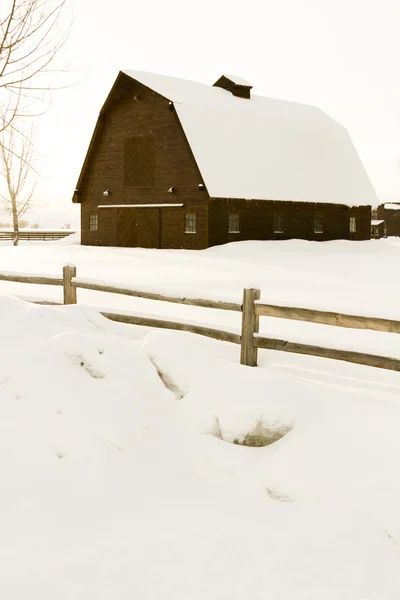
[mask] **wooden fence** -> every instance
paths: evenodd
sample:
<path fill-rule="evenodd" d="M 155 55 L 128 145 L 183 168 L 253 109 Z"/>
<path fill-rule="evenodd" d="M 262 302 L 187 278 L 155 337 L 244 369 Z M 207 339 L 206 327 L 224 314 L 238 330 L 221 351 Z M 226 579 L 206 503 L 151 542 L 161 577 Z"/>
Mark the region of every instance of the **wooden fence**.
<path fill-rule="evenodd" d="M 77 232 L 73 230 L 67 229 L 60 230 L 38 229 L 21 229 L 19 232 L 19 241 L 36 241 L 57 240 L 62 239 Z M 0 241 L 3 240 L 10 241 L 14 240 L 15 235 L 13 230 L 0 229 Z"/>
<path fill-rule="evenodd" d="M 260 301 L 260 290 L 252 288 L 243 289 L 243 304 L 205 299 L 170 296 L 80 278 L 76 277 L 76 267 L 68 265 L 63 268 L 63 277 L 32 275 L 25 275 L 8 272 L 0 272 L 0 280 L 13 282 L 59 286 L 63 286 L 63 304 L 77 304 L 77 288 L 136 297 L 153 300 L 214 309 L 242 312 L 241 334 L 199 325 L 120 313 L 120 312 L 99 312 L 107 318 L 119 322 L 152 327 L 186 331 L 223 341 L 234 343 L 241 346 L 240 363 L 249 366 L 257 366 L 257 358 L 258 348 L 329 358 L 374 367 L 400 371 L 400 359 L 299 343 L 269 338 L 259 335 L 259 317 L 265 316 L 302 321 L 340 327 L 369 330 L 400 334 L 400 321 L 299 308 L 266 304 Z M 37 302 L 41 304 L 56 304 L 42 300 Z"/>

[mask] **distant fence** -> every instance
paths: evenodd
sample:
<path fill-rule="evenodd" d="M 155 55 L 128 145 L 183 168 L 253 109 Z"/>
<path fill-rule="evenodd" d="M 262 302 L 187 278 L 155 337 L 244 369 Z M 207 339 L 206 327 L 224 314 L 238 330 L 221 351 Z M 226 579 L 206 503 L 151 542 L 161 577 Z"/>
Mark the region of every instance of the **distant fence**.
<path fill-rule="evenodd" d="M 23 229 L 19 231 L 19 240 L 23 241 L 36 240 L 42 241 L 62 239 L 77 232 L 69 229 L 58 230 L 41 229 Z M 4 229 L 0 229 L 0 240 L 13 241 L 15 237 L 14 231 L 10 229 L 8 230 Z"/>
<path fill-rule="evenodd" d="M 260 290 L 251 288 L 243 289 L 243 304 L 205 299 L 170 296 L 109 284 L 88 279 L 81 279 L 76 276 L 76 267 L 68 265 L 63 268 L 63 277 L 32 275 L 7 272 L 0 272 L 0 281 L 63 286 L 63 304 L 77 304 L 77 292 L 78 288 L 142 298 L 146 299 L 242 313 L 241 334 L 199 325 L 120 313 L 116 312 L 100 312 L 106 318 L 123 323 L 191 332 L 222 341 L 234 343 L 241 346 L 240 364 L 257 367 L 257 356 L 259 348 L 327 358 L 396 371 L 400 371 L 400 359 L 356 352 L 310 345 L 265 337 L 259 334 L 259 317 L 264 316 L 303 321 L 331 326 L 378 331 L 400 334 L 400 321 L 299 308 L 266 304 L 260 301 Z M 55 304 L 54 302 L 36 301 L 41 304 Z"/>

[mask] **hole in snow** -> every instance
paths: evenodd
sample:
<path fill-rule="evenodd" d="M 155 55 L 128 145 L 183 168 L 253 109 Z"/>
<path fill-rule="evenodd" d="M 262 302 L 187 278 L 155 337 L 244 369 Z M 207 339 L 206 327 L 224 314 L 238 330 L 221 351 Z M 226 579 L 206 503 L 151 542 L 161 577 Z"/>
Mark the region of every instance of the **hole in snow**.
<path fill-rule="evenodd" d="M 263 420 L 259 420 L 251 431 L 238 437 L 231 434 L 227 435 L 223 432 L 218 418 L 217 417 L 215 429 L 212 434 L 224 441 L 237 445 L 240 445 L 250 447 L 265 447 L 279 440 L 291 431 L 292 427 L 291 425 L 279 424 L 281 425 L 268 426 Z"/>

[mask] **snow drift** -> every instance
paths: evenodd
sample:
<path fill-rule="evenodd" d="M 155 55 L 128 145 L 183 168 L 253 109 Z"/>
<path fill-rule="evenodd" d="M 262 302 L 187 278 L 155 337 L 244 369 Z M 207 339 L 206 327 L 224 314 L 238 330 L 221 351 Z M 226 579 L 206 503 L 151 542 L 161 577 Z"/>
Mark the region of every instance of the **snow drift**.
<path fill-rule="evenodd" d="M 388 399 L 304 382 L 263 369 L 249 369 L 213 357 L 201 351 L 194 336 L 156 332 L 137 342 L 120 335 L 121 328 L 99 316 L 97 312 L 80 307 L 39 307 L 8 297 L 0 297 L 0 528 L 0 595 L 9 600 L 76 600 L 142 599 L 201 600 L 207 599 L 339 600 L 398 600 L 400 592 L 400 516 L 400 479 L 398 473 L 400 410 L 397 392 Z M 264 447 L 248 447 L 239 444 L 261 424 L 264 431 L 282 433 L 281 439 Z"/>

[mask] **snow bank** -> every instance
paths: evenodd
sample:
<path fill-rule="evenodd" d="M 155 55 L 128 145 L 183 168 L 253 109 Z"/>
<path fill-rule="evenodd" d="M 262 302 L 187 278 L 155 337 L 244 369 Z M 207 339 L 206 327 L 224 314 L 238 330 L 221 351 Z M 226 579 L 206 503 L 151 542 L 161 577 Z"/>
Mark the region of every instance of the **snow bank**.
<path fill-rule="evenodd" d="M 40 307 L 0 296 L 0 514 L 1 596 L 11 600 L 76 600 L 142 599 L 201 600 L 207 599 L 336 600 L 397 600 L 400 593 L 400 536 L 398 458 L 400 450 L 400 383 L 389 401 L 300 381 L 268 370 L 246 368 L 215 359 L 200 350 L 194 336 L 157 332 L 138 343 L 120 336 L 121 329 L 92 311 L 78 306 Z M 278 442 L 259 448 L 239 445 L 261 423 L 264 430 L 284 433 Z"/>
<path fill-rule="evenodd" d="M 80 231 L 78 231 L 64 238 L 58 240 L 48 241 L 44 243 L 49 244 L 57 246 L 64 246 L 74 244 L 80 244 L 81 242 L 81 235 Z"/>

